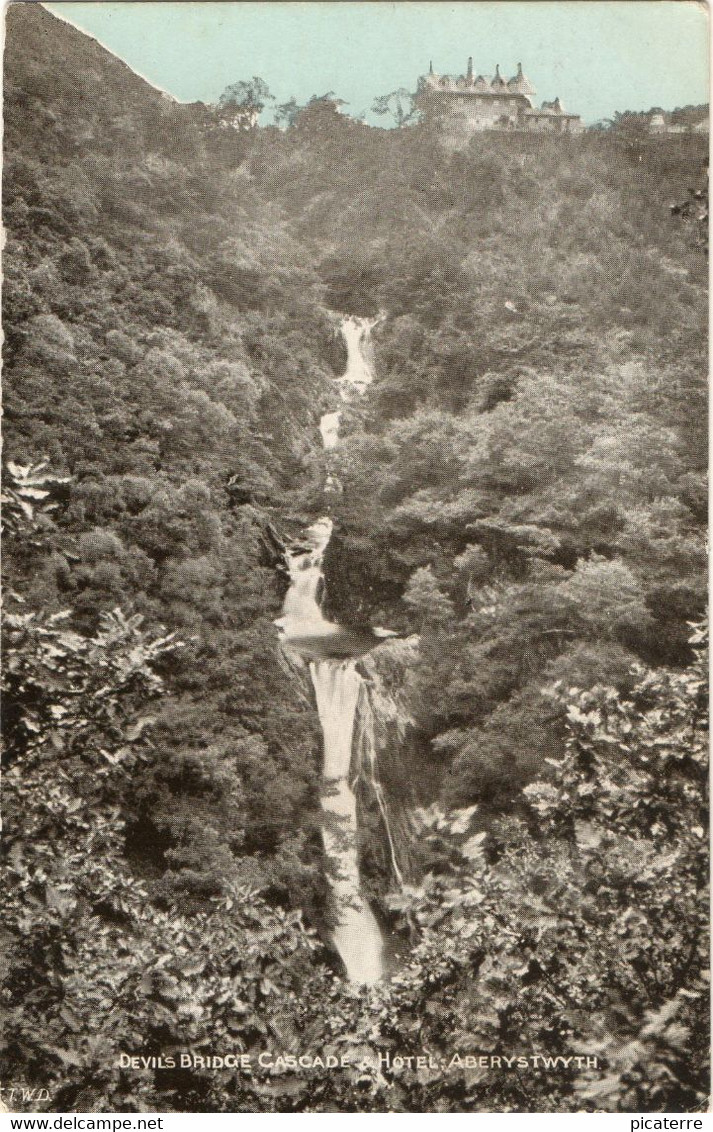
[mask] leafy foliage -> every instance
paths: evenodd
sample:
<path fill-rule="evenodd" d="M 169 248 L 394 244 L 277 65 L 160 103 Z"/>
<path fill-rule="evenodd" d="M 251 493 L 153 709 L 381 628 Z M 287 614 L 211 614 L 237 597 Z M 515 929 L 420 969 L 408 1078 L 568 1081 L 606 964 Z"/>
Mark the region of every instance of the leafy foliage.
<path fill-rule="evenodd" d="M 431 866 L 422 884 L 394 902 L 421 936 L 408 964 L 392 981 L 402 1034 L 415 1033 L 407 1053 L 428 1049 L 448 1060 L 451 1049 L 529 1058 L 534 1050 L 550 1058 L 591 1058 L 580 1074 L 533 1071 L 499 1080 L 485 1067 L 426 1074 L 420 1099 L 426 1110 L 434 1110 L 446 1090 L 464 1106 L 487 1109 L 493 1102 L 516 1111 L 689 1111 L 706 1103 L 706 1072 L 691 1069 L 707 1046 L 708 1001 L 707 860 L 707 749 L 705 725 L 705 653 L 700 653 L 691 669 L 681 673 L 639 670 L 629 697 L 600 686 L 587 691 L 558 684 L 549 693 L 566 707 L 567 737 L 563 758 L 550 761 L 549 776 L 526 787 L 527 808 L 521 816 L 501 819 L 487 831 L 478 828 L 478 807 L 445 814 L 435 806 L 423 816 L 422 846 Z M 693 641 L 699 648 L 704 639 L 699 631 Z"/>
<path fill-rule="evenodd" d="M 274 101 L 274 97 L 270 92 L 267 83 L 258 76 L 254 76 L 250 81 L 242 80 L 230 85 L 223 91 L 218 101 L 218 108 L 220 120 L 231 125 L 237 129 L 247 129 L 256 127 L 259 116 L 268 101 Z"/>
<path fill-rule="evenodd" d="M 47 461 L 34 465 L 20 466 L 9 460 L 5 470 L 1 500 L 3 509 L 4 528 L 11 533 L 16 533 L 29 523 L 35 523 L 35 509 L 39 503 L 44 513 L 58 505 L 50 500 L 53 490 L 57 490 L 61 485 L 69 482 L 69 477 L 54 477 L 46 471 Z"/>
<path fill-rule="evenodd" d="M 373 102 L 372 109 L 374 113 L 392 118 L 396 127 L 400 128 L 415 120 L 418 114 L 414 94 L 405 88 L 401 87 L 391 92 L 377 97 Z"/>
<path fill-rule="evenodd" d="M 705 269 L 698 213 L 670 210 L 684 178 L 700 183 L 706 142 L 694 133 L 652 139 L 622 128 L 571 139 L 481 137 L 462 153 L 442 154 L 426 126 L 380 131 L 348 118 L 334 92 L 277 108 L 281 129 L 220 129 L 221 114 L 253 117 L 269 96 L 261 79 L 227 89 L 219 108 L 174 105 L 87 38 L 35 5 L 13 5 L 8 15 L 5 152 L 5 518 L 5 820 L 10 882 L 5 888 L 4 1064 L 15 1079 L 50 1087 L 63 1111 L 694 1111 L 706 1095 L 706 813 L 702 637 L 689 628 L 704 608 Z M 395 685 L 414 726 L 388 743 L 384 784 L 414 783 L 423 807 L 398 823 L 411 869 L 405 890 L 392 893 L 369 846 L 369 884 L 402 952 L 389 980 L 367 992 L 343 983 L 323 942 L 333 921 L 320 833 L 318 727 L 307 681 L 278 652 L 272 625 L 284 594 L 284 545 L 324 508 L 325 466 L 316 421 L 335 404 L 332 378 L 344 367 L 332 311 L 387 315 L 374 333 L 377 380 L 361 404 L 343 408 L 343 443 L 329 456 L 336 532 L 326 559 L 331 615 L 418 632 L 420 641 L 372 677 L 384 693 Z M 321 1052 L 347 1061 L 339 1071 L 121 1069 L 119 1054 L 213 1053 L 219 1048 Z M 453 1062 L 453 1052 L 525 1058 L 526 1070 Z M 582 1065 L 533 1064 L 532 1056 L 584 1059 Z M 434 1064 L 395 1064 L 395 1057 L 427 1055 Z"/>

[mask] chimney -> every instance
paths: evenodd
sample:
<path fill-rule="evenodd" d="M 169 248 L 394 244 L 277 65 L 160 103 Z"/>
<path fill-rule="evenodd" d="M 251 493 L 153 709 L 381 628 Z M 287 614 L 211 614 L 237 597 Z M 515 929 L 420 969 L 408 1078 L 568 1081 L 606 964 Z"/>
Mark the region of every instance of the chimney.
<path fill-rule="evenodd" d="M 432 61 L 430 61 L 429 66 L 429 74 L 433 74 L 433 66 Z"/>
<path fill-rule="evenodd" d="M 467 78 L 472 81 L 473 75 L 473 58 L 469 56 L 467 67 Z"/>

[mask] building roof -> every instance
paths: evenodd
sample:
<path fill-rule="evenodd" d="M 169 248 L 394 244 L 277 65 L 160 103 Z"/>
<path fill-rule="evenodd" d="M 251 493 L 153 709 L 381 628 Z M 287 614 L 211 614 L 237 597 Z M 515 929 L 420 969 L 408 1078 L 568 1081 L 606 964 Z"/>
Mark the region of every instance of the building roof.
<path fill-rule="evenodd" d="M 482 94 L 513 95 L 522 95 L 528 98 L 536 93 L 534 86 L 523 72 L 522 65 L 518 64 L 517 74 L 507 81 L 500 73 L 499 65 L 496 66 L 495 73 L 491 79 L 480 74 L 474 77 L 472 58 L 469 58 L 465 75 L 441 75 L 433 71 L 432 62 L 424 82 L 429 88 L 443 90 L 465 90 Z"/>
<path fill-rule="evenodd" d="M 518 62 L 518 67 L 517 74 L 507 82 L 508 89 L 515 93 L 519 93 L 530 96 L 536 93 L 534 86 L 528 78 L 523 73 L 522 64 Z"/>
<path fill-rule="evenodd" d="M 424 85 L 427 89 L 444 93 L 454 93 L 472 95 L 499 97 L 506 97 L 514 99 L 525 99 L 530 102 L 529 95 L 524 91 L 511 88 L 497 71 L 492 79 L 479 75 L 474 78 L 467 75 L 441 75 L 430 71 L 422 80 Z"/>
<path fill-rule="evenodd" d="M 543 101 L 541 108 L 533 108 L 524 112 L 526 117 L 559 117 L 571 119 L 580 119 L 579 115 L 572 113 L 566 112 L 560 98 L 550 101 Z"/>
<path fill-rule="evenodd" d="M 535 94 L 535 87 L 523 72 L 522 64 L 518 63 L 517 72 L 512 78 L 506 81 L 502 76 L 497 64 L 493 78 L 488 78 L 480 74 L 474 77 L 473 72 L 472 58 L 469 58 L 465 75 L 442 75 L 433 72 L 432 63 L 428 74 L 421 80 L 427 88 L 446 94 L 461 94 L 481 96 L 504 97 L 523 101 L 527 104 L 523 114 L 532 117 L 542 117 L 557 116 L 578 120 L 580 115 L 567 113 L 559 97 L 551 101 L 544 101 L 540 108 L 533 107 L 531 96 Z"/>
<path fill-rule="evenodd" d="M 507 83 L 500 74 L 499 64 L 498 64 L 490 85 L 493 90 L 500 90 L 503 88 L 507 88 Z"/>

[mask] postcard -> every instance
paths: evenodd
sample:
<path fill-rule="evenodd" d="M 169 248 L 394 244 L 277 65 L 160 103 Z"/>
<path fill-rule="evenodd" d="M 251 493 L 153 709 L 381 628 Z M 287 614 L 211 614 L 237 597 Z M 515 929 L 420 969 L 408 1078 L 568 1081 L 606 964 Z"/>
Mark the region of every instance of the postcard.
<path fill-rule="evenodd" d="M 8 1113 L 84 1114 L 84 1129 L 114 1113 L 126 1129 L 161 1128 L 162 1114 L 325 1113 L 636 1114 L 671 1116 L 667 1127 L 701 1128 L 709 1091 L 709 954 L 706 661 L 708 12 L 689 0 L 393 2 L 67 2 L 6 4 L 4 73 L 4 829 L 1 1103 Z"/>

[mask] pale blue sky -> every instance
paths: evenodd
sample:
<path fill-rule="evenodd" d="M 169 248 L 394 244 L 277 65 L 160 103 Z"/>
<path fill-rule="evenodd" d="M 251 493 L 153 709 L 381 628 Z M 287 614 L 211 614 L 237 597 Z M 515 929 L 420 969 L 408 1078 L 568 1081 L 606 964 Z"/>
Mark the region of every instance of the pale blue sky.
<path fill-rule="evenodd" d="M 469 0 L 460 3 L 374 0 L 370 2 L 210 2 L 157 2 L 56 2 L 46 7 L 92 35 L 144 77 L 182 101 L 215 101 L 227 84 L 258 74 L 281 102 L 294 95 L 300 103 L 332 89 L 348 103 L 347 112 L 357 115 L 369 108 L 374 97 L 402 85 L 414 90 L 417 75 L 426 72 L 430 59 L 440 73 L 462 72 L 471 53 L 476 71 L 491 75 L 497 62 L 507 78 L 514 73 L 519 60 L 537 90 L 536 102 L 559 95 L 568 107 L 590 123 L 624 109 L 670 108 L 708 101 L 708 16 L 702 5 L 689 0 Z"/>

